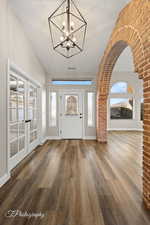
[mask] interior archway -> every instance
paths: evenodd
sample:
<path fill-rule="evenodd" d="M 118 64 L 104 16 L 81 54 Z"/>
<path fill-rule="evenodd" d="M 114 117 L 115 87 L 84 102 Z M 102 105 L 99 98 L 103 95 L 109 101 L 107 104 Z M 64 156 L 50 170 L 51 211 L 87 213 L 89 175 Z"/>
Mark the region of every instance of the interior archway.
<path fill-rule="evenodd" d="M 97 94 L 97 140 L 104 143 L 107 142 L 107 100 L 109 91 L 110 81 L 113 69 L 116 62 L 118 58 L 123 51 L 127 46 L 130 46 L 132 51 L 134 61 L 135 71 L 143 80 L 144 100 L 144 131 L 143 144 L 144 148 L 143 167 L 143 199 L 149 209 L 150 207 L 150 131 L 150 121 L 149 123 L 150 115 L 150 93 L 149 95 L 150 85 L 149 83 L 150 79 L 150 56 L 147 49 L 150 47 L 149 34 L 150 36 L 150 28 L 148 24 L 148 17 L 149 9 L 148 1 L 133 0 L 120 14 L 113 32 L 110 39 L 102 60 L 100 66 L 98 77 Z M 137 11 L 134 14 L 134 20 L 132 14 L 134 8 L 137 8 Z M 141 10 L 138 12 L 138 4 L 140 4 Z M 134 22 L 137 17 L 137 23 Z M 130 24 L 128 19 L 130 16 Z"/>

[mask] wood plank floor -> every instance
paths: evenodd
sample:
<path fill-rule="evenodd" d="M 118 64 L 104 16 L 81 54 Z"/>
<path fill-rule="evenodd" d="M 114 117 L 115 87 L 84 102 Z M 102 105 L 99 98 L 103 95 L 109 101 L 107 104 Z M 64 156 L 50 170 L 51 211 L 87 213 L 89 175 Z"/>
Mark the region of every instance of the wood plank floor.
<path fill-rule="evenodd" d="M 39 147 L 34 155 L 20 164 L 18 168 L 16 168 L 10 181 L 0 189 L 0 225 L 92 225 L 150 225 L 150 212 L 145 207 L 142 202 L 142 134 L 139 132 L 109 132 L 108 144 L 100 144 L 95 141 L 73 140 L 50 141 L 43 146 L 45 147 Z M 45 217 L 21 217 L 16 215 L 9 210 L 18 210 L 23 213 L 27 211 L 29 213 L 42 213 Z"/>

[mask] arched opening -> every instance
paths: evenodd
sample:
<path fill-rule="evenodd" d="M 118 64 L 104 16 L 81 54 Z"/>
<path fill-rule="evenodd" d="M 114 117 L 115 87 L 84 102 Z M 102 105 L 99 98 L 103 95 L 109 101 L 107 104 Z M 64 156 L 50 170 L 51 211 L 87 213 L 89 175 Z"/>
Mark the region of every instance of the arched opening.
<path fill-rule="evenodd" d="M 134 68 L 132 52 L 130 47 L 127 47 L 122 53 L 118 59 L 113 69 L 110 82 L 109 94 L 108 95 L 107 126 L 107 130 L 124 131 L 142 131 L 143 127 L 143 123 L 141 117 L 142 110 L 141 109 L 141 101 L 143 98 L 143 80 L 138 78 L 138 74 L 134 72 Z M 142 143 L 140 143 L 140 146 L 142 146 Z"/>
<path fill-rule="evenodd" d="M 149 12 L 149 5 L 148 1 L 141 1 L 137 0 L 132 2 L 124 9 L 123 9 L 119 16 L 112 34 L 110 38 L 106 49 L 102 58 L 98 75 L 97 88 L 97 139 L 99 142 L 106 143 L 107 141 L 107 110 L 108 112 L 107 104 L 110 86 L 110 82 L 112 75 L 113 69 L 115 65 L 117 60 L 125 48 L 128 46 L 130 47 L 132 51 L 135 71 L 138 75 L 140 79 L 143 79 L 144 111 L 143 130 L 143 199 L 147 207 L 150 208 L 150 131 L 149 133 L 150 127 L 150 58 L 149 51 L 150 43 L 149 39 L 150 31 L 148 16 Z M 140 6 L 140 10 L 134 11 Z M 137 23 L 135 23 L 135 18 L 137 18 Z M 133 17 L 133 11 L 135 12 Z"/>

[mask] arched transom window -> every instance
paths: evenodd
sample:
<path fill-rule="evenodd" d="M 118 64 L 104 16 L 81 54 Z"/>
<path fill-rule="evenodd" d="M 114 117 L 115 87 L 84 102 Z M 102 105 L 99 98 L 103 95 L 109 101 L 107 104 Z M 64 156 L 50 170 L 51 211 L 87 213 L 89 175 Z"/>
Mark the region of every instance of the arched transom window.
<path fill-rule="evenodd" d="M 127 93 L 132 94 L 133 92 L 133 88 L 126 82 L 116 82 L 116 83 L 112 85 L 111 89 L 111 93 Z"/>

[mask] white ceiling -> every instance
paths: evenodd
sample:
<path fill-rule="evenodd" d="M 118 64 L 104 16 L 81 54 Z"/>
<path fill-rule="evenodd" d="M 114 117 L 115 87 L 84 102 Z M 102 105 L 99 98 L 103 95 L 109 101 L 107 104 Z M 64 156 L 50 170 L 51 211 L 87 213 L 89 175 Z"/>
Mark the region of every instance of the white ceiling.
<path fill-rule="evenodd" d="M 71 77 L 75 79 L 87 78 L 91 77 L 95 78 L 97 73 L 99 64 L 107 43 L 117 18 L 118 14 L 121 10 L 129 1 L 129 0 L 74 0 L 88 23 L 88 29 L 86 39 L 85 48 L 84 52 L 70 59 L 66 59 L 53 51 L 51 42 L 50 37 L 48 23 L 48 17 L 56 8 L 63 0 L 10 0 L 11 4 L 17 16 L 20 20 L 28 36 L 31 41 L 36 53 L 44 67 L 47 74 L 54 78 L 66 78 Z M 68 67 L 74 67 L 77 69 L 72 71 L 68 70 Z M 127 67 L 129 63 L 126 61 Z M 128 67 L 127 71 L 130 69 Z"/>

